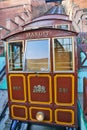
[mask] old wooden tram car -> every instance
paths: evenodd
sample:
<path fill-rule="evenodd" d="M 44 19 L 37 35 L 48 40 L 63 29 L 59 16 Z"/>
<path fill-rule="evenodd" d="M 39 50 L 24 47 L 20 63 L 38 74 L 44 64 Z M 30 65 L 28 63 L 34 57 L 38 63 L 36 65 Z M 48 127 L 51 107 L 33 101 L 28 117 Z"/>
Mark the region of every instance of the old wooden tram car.
<path fill-rule="evenodd" d="M 72 30 L 72 24 L 69 20 L 67 15 L 63 14 L 51 14 L 50 15 L 48 11 L 46 15 L 41 16 L 22 26 L 22 30 L 11 33 L 4 38 L 6 42 L 7 54 L 7 74 L 8 84 L 9 104 L 10 116 L 12 120 L 17 120 L 36 123 L 54 125 L 58 125 L 75 128 L 77 127 L 77 48 L 76 39 L 77 33 Z M 59 7 L 54 7 L 58 10 Z"/>

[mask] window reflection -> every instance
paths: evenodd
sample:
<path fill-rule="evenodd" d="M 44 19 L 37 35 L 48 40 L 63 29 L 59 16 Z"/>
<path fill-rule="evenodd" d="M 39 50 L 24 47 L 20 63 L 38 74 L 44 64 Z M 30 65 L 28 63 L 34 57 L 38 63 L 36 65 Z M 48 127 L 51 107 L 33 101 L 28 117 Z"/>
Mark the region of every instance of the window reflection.
<path fill-rule="evenodd" d="M 45 39 L 41 40 L 31 40 L 27 41 L 26 52 L 25 57 L 26 61 L 25 59 L 26 65 L 26 70 L 38 72 L 36 71 L 49 71 L 50 67 L 49 63 L 50 65 L 49 56 L 49 43 L 48 39 Z"/>
<path fill-rule="evenodd" d="M 72 39 L 70 38 L 55 38 L 54 41 L 54 63 L 55 63 L 54 67 L 55 65 L 54 70 L 57 71 L 66 71 L 74 69 L 73 68 L 72 52 Z"/>

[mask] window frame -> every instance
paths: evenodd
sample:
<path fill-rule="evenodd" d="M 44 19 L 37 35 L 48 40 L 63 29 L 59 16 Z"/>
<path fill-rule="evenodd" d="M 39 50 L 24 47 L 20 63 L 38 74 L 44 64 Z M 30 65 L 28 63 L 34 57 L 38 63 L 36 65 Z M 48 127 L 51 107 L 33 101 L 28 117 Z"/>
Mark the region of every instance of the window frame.
<path fill-rule="evenodd" d="M 41 38 L 39 39 L 29 39 L 25 40 L 25 47 L 24 60 L 24 70 L 25 72 L 34 73 L 47 73 L 51 72 L 51 65 L 50 52 L 51 54 L 50 50 L 51 52 L 50 47 L 50 38 Z M 49 52 L 48 57 L 48 71 L 42 71 L 38 70 L 40 71 L 35 70 L 37 71 L 33 70 L 26 70 L 25 68 L 25 64 L 26 60 L 25 62 L 26 58 L 26 50 L 28 42 L 29 41 L 35 41 L 36 40 L 48 40 L 48 54 Z"/>
<path fill-rule="evenodd" d="M 55 24 L 54 27 L 55 28 L 59 29 L 70 30 L 70 24 Z M 69 27 L 67 29 L 63 28 L 58 28 L 59 25 L 61 27 L 62 26 L 65 25 Z"/>
<path fill-rule="evenodd" d="M 53 72 L 60 73 L 66 73 L 67 72 L 68 73 L 75 72 L 75 56 L 74 52 L 75 54 L 74 45 L 75 47 L 74 42 L 74 37 L 72 36 L 67 36 L 65 37 L 54 37 L 52 38 L 52 42 L 53 56 Z M 72 42 L 72 70 L 62 70 L 64 71 L 60 70 L 55 70 L 55 58 L 54 45 L 54 39 L 58 39 L 59 38 L 71 38 Z"/>
<path fill-rule="evenodd" d="M 12 72 L 16 73 L 14 72 L 18 73 L 16 72 L 22 72 L 24 67 L 23 68 L 24 64 L 24 40 L 17 40 L 13 41 L 9 41 L 7 44 L 7 48 L 6 46 L 7 50 L 7 59 L 8 65 L 7 63 L 8 67 L 8 71 L 14 73 Z M 13 69 L 15 70 L 10 70 L 10 66 L 9 57 L 9 52 L 10 54 L 9 49 L 9 44 L 15 43 L 19 43 L 17 42 L 21 42 L 23 47 L 22 50 L 23 48 L 23 54 L 21 55 L 23 55 L 22 59 L 23 57 L 22 64 L 22 70 L 18 69 L 20 70 Z"/>

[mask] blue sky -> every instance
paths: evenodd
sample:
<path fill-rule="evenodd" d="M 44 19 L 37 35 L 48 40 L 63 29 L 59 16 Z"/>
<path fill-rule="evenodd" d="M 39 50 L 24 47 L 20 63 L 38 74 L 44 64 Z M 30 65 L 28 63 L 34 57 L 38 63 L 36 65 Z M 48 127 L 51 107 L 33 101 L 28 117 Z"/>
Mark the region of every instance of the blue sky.
<path fill-rule="evenodd" d="M 27 59 L 37 59 L 44 58 L 48 58 L 48 54 L 49 48 L 48 41 L 49 43 L 48 39 L 43 39 L 45 40 L 34 40 L 28 41 L 27 47 L 26 58 Z"/>

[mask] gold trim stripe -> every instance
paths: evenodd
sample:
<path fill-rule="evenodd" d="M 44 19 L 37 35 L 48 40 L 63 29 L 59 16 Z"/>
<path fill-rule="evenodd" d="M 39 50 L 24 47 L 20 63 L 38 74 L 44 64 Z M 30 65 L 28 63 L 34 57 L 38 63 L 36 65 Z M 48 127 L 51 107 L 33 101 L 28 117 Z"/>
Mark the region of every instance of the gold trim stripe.
<path fill-rule="evenodd" d="M 66 106 L 72 106 L 74 103 L 74 76 L 72 75 L 56 75 L 54 78 L 54 90 L 55 102 L 57 105 Z M 61 103 L 57 101 L 57 97 L 56 92 L 57 91 L 56 80 L 58 77 L 68 77 L 66 78 L 71 77 L 72 79 L 72 89 L 71 87 L 72 91 L 72 99 L 71 103 Z"/>
<path fill-rule="evenodd" d="M 37 75 L 35 74 L 29 74 L 28 77 L 28 91 L 29 95 L 28 93 L 29 97 L 28 99 L 30 103 L 39 104 L 51 104 L 52 102 L 52 88 L 51 84 L 52 86 L 51 81 L 51 76 L 46 74 L 47 75 L 42 74 L 38 74 L 39 77 L 48 77 L 49 79 L 49 102 L 45 102 L 37 101 L 32 101 L 31 99 L 31 95 L 30 91 L 31 93 L 30 88 L 30 77 L 33 77 L 31 76 L 35 77 Z"/>
<path fill-rule="evenodd" d="M 37 121 L 37 119 L 33 119 L 32 116 L 32 114 L 31 110 L 33 109 L 37 109 L 39 111 L 44 110 L 48 110 L 50 113 L 50 120 L 49 121 L 47 120 L 43 120 L 43 122 L 52 122 L 52 110 L 50 108 L 46 108 L 36 107 L 30 107 L 29 110 L 30 116 L 30 120 L 35 121 Z"/>
<path fill-rule="evenodd" d="M 55 122 L 62 125 L 73 125 L 74 123 L 74 111 L 73 110 L 63 109 L 56 109 L 55 112 Z M 57 112 L 60 111 L 67 112 L 71 113 L 72 117 L 71 116 L 72 121 L 70 123 L 68 122 L 62 122 L 58 121 Z"/>
<path fill-rule="evenodd" d="M 26 87 L 25 76 L 22 74 L 10 74 L 9 77 L 9 86 L 10 94 L 10 98 L 12 102 L 26 102 Z M 24 100 L 17 100 L 13 99 L 12 94 L 12 89 L 11 78 L 12 76 L 16 77 L 16 78 L 20 76 L 21 77 L 23 78 L 24 88 Z"/>
<path fill-rule="evenodd" d="M 20 106 L 16 105 L 12 105 L 11 108 L 12 118 L 19 120 L 27 120 L 28 118 L 28 112 L 26 106 L 24 106 L 18 105 Z M 21 117 L 18 117 L 14 115 L 13 107 L 14 109 L 14 107 L 18 108 L 22 108 L 25 109 L 25 118 Z"/>

